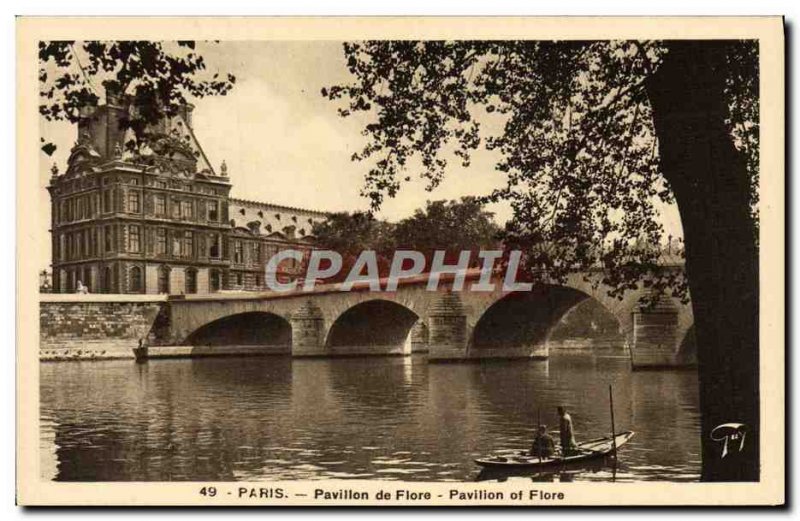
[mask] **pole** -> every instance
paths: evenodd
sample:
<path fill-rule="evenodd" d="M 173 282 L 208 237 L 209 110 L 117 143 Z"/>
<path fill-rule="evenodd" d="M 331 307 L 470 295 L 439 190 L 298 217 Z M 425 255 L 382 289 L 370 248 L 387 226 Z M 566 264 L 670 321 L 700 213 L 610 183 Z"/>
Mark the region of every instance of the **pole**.
<path fill-rule="evenodd" d="M 612 442 L 612 453 L 616 456 L 617 449 L 616 445 L 615 424 L 614 417 L 613 394 L 611 385 L 609 385 L 609 392 L 610 414 L 611 420 Z"/>
<path fill-rule="evenodd" d="M 537 418 L 536 435 L 534 436 L 538 436 L 538 432 L 540 427 L 541 427 L 541 410 L 539 407 L 537 410 Z M 541 450 L 541 442 L 537 440 L 537 451 L 539 459 L 539 463 L 542 459 Z M 535 437 L 535 439 L 539 439 L 537 438 Z"/>

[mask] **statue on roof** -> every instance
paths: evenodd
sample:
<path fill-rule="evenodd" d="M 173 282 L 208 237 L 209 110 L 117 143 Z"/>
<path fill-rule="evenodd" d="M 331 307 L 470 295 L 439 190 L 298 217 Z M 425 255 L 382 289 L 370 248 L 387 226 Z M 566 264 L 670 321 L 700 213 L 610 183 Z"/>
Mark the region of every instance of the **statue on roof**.
<path fill-rule="evenodd" d="M 227 165 L 224 159 L 221 164 L 220 169 L 221 176 L 226 177 L 227 177 Z"/>

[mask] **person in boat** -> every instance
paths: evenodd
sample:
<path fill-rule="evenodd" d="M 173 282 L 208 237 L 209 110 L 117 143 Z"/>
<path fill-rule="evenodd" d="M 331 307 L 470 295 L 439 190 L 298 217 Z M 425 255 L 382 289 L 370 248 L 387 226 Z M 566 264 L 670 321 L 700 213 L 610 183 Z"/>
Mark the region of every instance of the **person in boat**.
<path fill-rule="evenodd" d="M 549 458 L 553 456 L 555 452 L 555 444 L 553 438 L 548 434 L 546 425 L 540 425 L 534 440 L 529 455 L 541 458 Z"/>
<path fill-rule="evenodd" d="M 559 418 L 559 428 L 561 448 L 563 456 L 568 456 L 574 453 L 577 447 L 577 444 L 574 437 L 574 430 L 571 416 L 568 414 L 564 406 L 559 406 L 557 410 Z"/>

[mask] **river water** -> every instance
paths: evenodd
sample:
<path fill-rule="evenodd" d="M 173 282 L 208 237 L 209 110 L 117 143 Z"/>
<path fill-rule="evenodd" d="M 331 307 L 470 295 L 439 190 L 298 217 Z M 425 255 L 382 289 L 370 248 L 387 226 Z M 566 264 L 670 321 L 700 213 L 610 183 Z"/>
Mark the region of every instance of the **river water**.
<path fill-rule="evenodd" d="M 537 419 L 557 429 L 556 406 L 565 403 L 573 417 L 578 441 L 610 433 L 608 385 L 613 384 L 617 430 L 634 430 L 638 434 L 621 450 L 616 466 L 601 464 L 564 473 L 544 473 L 517 479 L 586 481 L 697 480 L 700 472 L 699 420 L 696 372 L 690 371 L 631 371 L 626 357 L 586 353 L 553 356 L 547 361 L 428 364 L 424 356 L 329 359 L 293 359 L 285 357 L 154 360 L 143 364 L 126 361 L 43 363 L 41 367 L 41 475 L 46 479 L 74 481 L 153 481 L 176 480 L 208 481 L 348 478 L 429 481 L 497 479 L 480 473 L 472 459 L 499 450 L 528 448 Z"/>

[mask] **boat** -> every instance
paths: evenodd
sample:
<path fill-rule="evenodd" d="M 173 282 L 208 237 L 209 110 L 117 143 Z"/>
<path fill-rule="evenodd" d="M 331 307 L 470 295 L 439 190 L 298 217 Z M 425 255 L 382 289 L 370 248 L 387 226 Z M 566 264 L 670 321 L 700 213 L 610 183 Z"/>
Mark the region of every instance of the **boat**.
<path fill-rule="evenodd" d="M 578 444 L 574 453 L 564 457 L 558 454 L 549 458 L 540 458 L 536 456 L 531 456 L 526 452 L 518 452 L 514 454 L 501 454 L 475 460 L 476 464 L 484 468 L 517 470 L 564 466 L 603 458 L 611 454 L 629 441 L 634 435 L 634 431 L 625 431 L 612 436 L 593 439 Z"/>

